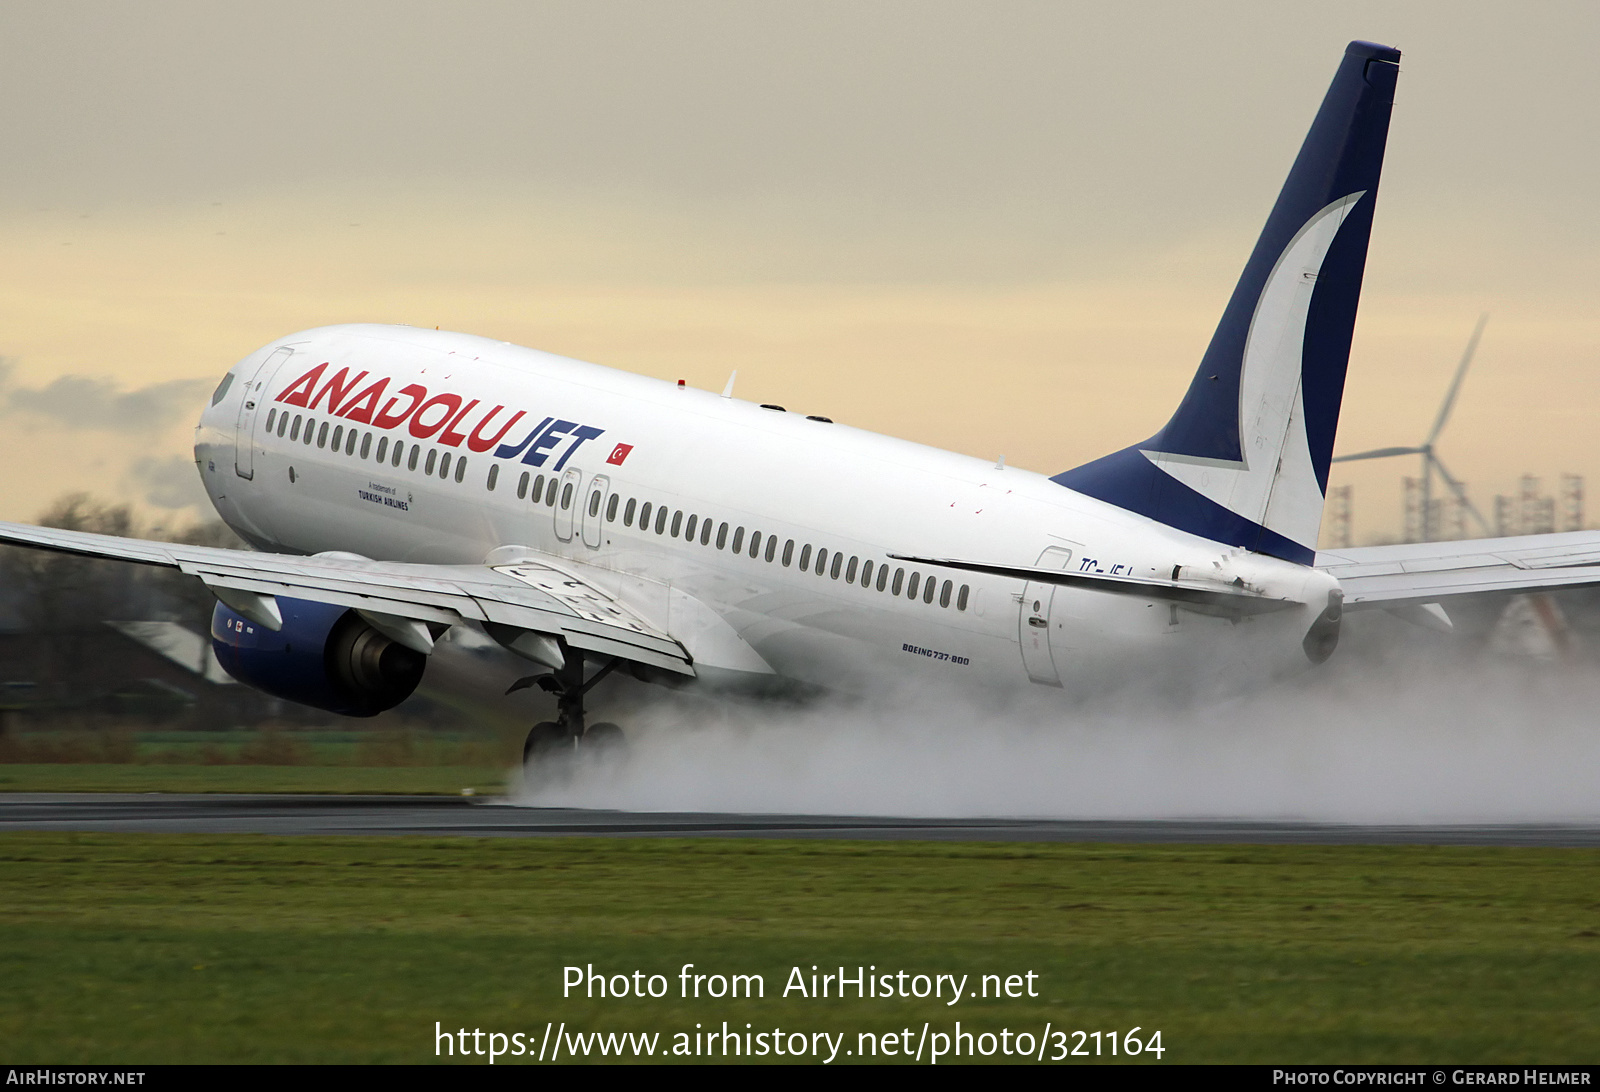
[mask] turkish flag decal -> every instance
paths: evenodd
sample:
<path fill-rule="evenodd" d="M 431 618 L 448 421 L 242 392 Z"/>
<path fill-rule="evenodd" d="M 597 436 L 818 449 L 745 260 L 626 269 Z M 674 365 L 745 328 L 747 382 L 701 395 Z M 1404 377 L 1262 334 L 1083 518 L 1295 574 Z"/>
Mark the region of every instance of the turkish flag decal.
<path fill-rule="evenodd" d="M 622 465 L 629 454 L 633 449 L 632 445 L 618 443 L 614 448 L 607 460 L 607 464 L 614 465 Z"/>

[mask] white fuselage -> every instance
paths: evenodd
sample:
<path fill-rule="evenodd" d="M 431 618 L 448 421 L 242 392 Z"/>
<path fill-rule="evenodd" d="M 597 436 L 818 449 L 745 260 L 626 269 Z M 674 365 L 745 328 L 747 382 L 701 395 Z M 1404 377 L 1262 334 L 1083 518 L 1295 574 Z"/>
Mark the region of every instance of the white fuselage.
<path fill-rule="evenodd" d="M 307 331 L 275 342 L 242 360 L 201 418 L 195 454 L 207 489 L 222 519 L 261 549 L 292 553 L 348 552 L 376 559 L 455 564 L 482 562 L 490 550 L 521 546 L 581 564 L 583 574 L 685 644 L 706 679 L 777 677 L 857 693 L 889 680 L 997 687 L 1055 687 L 1075 696 L 1138 683 L 1235 689 L 1308 666 L 1300 642 L 1337 584 L 1324 573 L 1192 536 L 1071 491 L 1038 474 L 468 334 L 358 324 Z M 1174 573 L 1249 585 L 1302 606 L 1241 619 L 1216 616 L 1154 600 L 893 561 L 891 553 L 1161 578 Z"/>

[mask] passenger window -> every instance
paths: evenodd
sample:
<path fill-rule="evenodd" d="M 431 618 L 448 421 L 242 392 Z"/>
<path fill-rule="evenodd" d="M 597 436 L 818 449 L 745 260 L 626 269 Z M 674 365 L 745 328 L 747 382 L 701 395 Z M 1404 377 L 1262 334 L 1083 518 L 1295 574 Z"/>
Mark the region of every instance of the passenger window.
<path fill-rule="evenodd" d="M 552 476 L 549 481 L 546 491 L 546 505 L 550 507 L 554 507 L 556 502 L 558 483 L 558 479 Z"/>
<path fill-rule="evenodd" d="M 826 548 L 818 548 L 816 559 L 816 574 L 820 576 L 825 573 L 827 564 L 828 552 Z"/>
<path fill-rule="evenodd" d="M 680 535 L 684 518 L 684 514 L 680 509 L 673 514 L 671 528 L 672 537 L 676 538 Z"/>
<path fill-rule="evenodd" d="M 731 551 L 736 554 L 741 553 L 744 534 L 744 528 L 741 526 L 735 530 L 732 541 Z"/>
<path fill-rule="evenodd" d="M 937 588 L 937 582 L 936 577 L 930 574 L 926 581 L 923 601 L 930 604 L 933 602 Z"/>
<path fill-rule="evenodd" d="M 523 472 L 520 477 L 516 491 L 516 495 L 518 500 L 526 499 L 530 476 L 529 472 Z"/>
<path fill-rule="evenodd" d="M 875 586 L 877 591 L 884 592 L 889 572 L 890 571 L 886 563 L 879 568 L 877 581 Z"/>
<path fill-rule="evenodd" d="M 360 454 L 362 459 L 365 460 L 369 458 L 371 452 L 372 442 L 372 434 L 369 432 L 364 434 L 361 443 L 361 450 Z"/>
<path fill-rule="evenodd" d="M 570 510 L 573 493 L 573 483 L 567 483 L 562 491 L 560 506 L 562 510 Z"/>
<path fill-rule="evenodd" d="M 467 469 L 467 460 L 464 455 L 457 458 L 455 476 L 455 482 L 459 484 L 463 482 Z"/>
<path fill-rule="evenodd" d="M 290 433 L 290 439 L 293 441 L 299 441 L 302 419 L 301 415 L 296 415 L 293 422 Z"/>
<path fill-rule="evenodd" d="M 871 585 L 874 567 L 874 563 L 871 559 L 863 563 L 861 571 L 861 586 L 868 589 Z"/>
<path fill-rule="evenodd" d="M 436 449 L 429 449 L 424 467 L 424 474 L 430 476 L 433 474 L 437 463 L 438 453 Z"/>
<path fill-rule="evenodd" d="M 414 471 L 417 469 L 420 453 L 420 445 L 411 445 L 410 454 L 407 464 L 409 470 Z"/>
<path fill-rule="evenodd" d="M 847 584 L 854 583 L 858 567 L 859 558 L 852 556 L 846 569 L 845 578 Z"/>
<path fill-rule="evenodd" d="M 405 446 L 402 442 L 396 441 L 394 445 L 392 454 L 391 465 L 395 467 L 399 467 L 401 462 Z"/>
<path fill-rule="evenodd" d="M 640 510 L 639 527 L 643 530 L 647 530 L 649 526 L 652 509 L 652 502 L 645 502 Z"/>
<path fill-rule="evenodd" d="M 617 515 L 620 499 L 620 495 L 616 494 L 612 494 L 608 503 L 606 515 L 607 522 L 615 522 Z"/>
<path fill-rule="evenodd" d="M 769 536 L 767 540 L 767 545 L 765 555 L 765 561 L 770 564 L 774 559 L 774 557 L 777 540 L 775 536 Z"/>
<path fill-rule="evenodd" d="M 630 498 L 624 509 L 623 521 L 626 528 L 632 526 L 637 504 L 636 499 Z"/>
<path fill-rule="evenodd" d="M 499 463 L 491 465 L 487 480 L 487 489 L 492 492 L 496 487 L 499 468 Z"/>
<path fill-rule="evenodd" d="M 913 600 L 917 599 L 919 588 L 920 574 L 914 571 L 910 577 L 907 592 L 907 598 Z"/>
<path fill-rule="evenodd" d="M 717 530 L 716 543 L 718 550 L 725 549 L 729 528 L 728 523 L 724 522 L 719 525 Z"/>
<path fill-rule="evenodd" d="M 445 452 L 440 460 L 439 475 L 440 479 L 448 479 L 451 465 L 452 455 L 450 452 Z"/>
<path fill-rule="evenodd" d="M 591 493 L 587 516 L 590 518 L 596 517 L 599 513 L 602 496 L 601 492 L 597 490 Z"/>
<path fill-rule="evenodd" d="M 704 546 L 709 546 L 711 540 L 711 536 L 714 528 L 714 524 L 712 520 L 708 518 L 703 525 L 700 537 L 700 544 Z"/>
<path fill-rule="evenodd" d="M 317 445 L 319 449 L 325 448 L 328 439 L 329 425 L 327 422 L 323 422 L 320 426 L 317 438 Z"/>
<path fill-rule="evenodd" d="M 785 567 L 790 567 L 793 556 L 795 541 L 791 539 L 786 541 L 783 551 L 781 564 Z"/>
<path fill-rule="evenodd" d="M 655 524 L 655 532 L 659 535 L 665 534 L 667 521 L 669 516 L 669 510 L 663 505 L 657 507 L 657 512 Z"/>
<path fill-rule="evenodd" d="M 809 570 L 809 566 L 812 550 L 811 546 L 808 544 L 801 549 L 799 563 L 799 569 L 803 572 Z M 787 564 L 789 552 L 786 547 L 785 556 L 785 564 Z"/>
<path fill-rule="evenodd" d="M 345 449 L 345 455 L 354 457 L 357 440 L 357 431 L 353 428 L 348 431 Z"/>
<path fill-rule="evenodd" d="M 835 580 L 839 579 L 844 555 L 840 552 L 836 552 L 833 557 L 833 561 L 830 572 L 830 577 Z"/>
<path fill-rule="evenodd" d="M 762 538 L 762 533 L 759 531 L 752 531 L 750 539 L 749 555 L 753 560 L 759 557 Z"/>
<path fill-rule="evenodd" d="M 958 611 L 965 611 L 968 605 L 970 589 L 968 585 L 963 584 L 960 589 L 957 599 L 957 607 Z"/>
<path fill-rule="evenodd" d="M 334 427 L 331 444 L 333 452 L 338 452 L 341 445 L 343 437 L 344 427 L 341 425 Z"/>
<path fill-rule="evenodd" d="M 289 423 L 289 416 L 286 411 L 280 416 L 278 425 L 277 434 L 280 438 L 284 436 L 287 430 Z"/>
<path fill-rule="evenodd" d="M 266 424 L 266 431 L 269 435 L 273 429 L 277 413 L 276 408 L 269 410 L 269 415 Z"/>
<path fill-rule="evenodd" d="M 685 539 L 691 541 L 695 538 L 698 522 L 698 515 L 691 514 L 688 518 L 686 528 Z"/>
<path fill-rule="evenodd" d="M 953 585 L 952 581 L 947 580 L 943 582 L 940 593 L 940 606 L 943 608 L 948 608 L 952 597 Z"/>
<path fill-rule="evenodd" d="M 905 572 L 904 568 L 897 568 L 894 575 L 892 585 L 891 594 L 895 596 L 899 596 L 903 587 Z"/>

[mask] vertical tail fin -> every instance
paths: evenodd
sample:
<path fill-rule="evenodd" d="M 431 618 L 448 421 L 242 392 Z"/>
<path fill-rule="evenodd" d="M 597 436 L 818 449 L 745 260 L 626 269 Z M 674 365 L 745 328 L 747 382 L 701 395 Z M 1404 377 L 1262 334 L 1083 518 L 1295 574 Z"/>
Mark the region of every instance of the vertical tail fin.
<path fill-rule="evenodd" d="M 1053 477 L 1059 484 L 1191 533 L 1307 565 L 1314 556 L 1398 70 L 1399 51 L 1379 44 L 1351 42 L 1185 397 L 1168 423 L 1152 439 Z"/>

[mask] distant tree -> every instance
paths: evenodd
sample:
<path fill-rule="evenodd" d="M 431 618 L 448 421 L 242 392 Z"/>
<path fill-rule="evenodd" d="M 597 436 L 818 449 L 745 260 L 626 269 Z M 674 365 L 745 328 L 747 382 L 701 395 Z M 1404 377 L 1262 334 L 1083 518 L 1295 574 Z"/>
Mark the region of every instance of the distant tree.
<path fill-rule="evenodd" d="M 199 581 L 173 570 L 34 549 L 5 548 L 0 555 L 0 586 L 14 620 L 40 641 L 38 651 L 46 668 L 38 682 L 47 692 L 39 696 L 54 701 L 70 700 L 86 676 L 85 637 L 109 620 L 175 620 L 202 634 L 207 631 L 215 599 Z M 175 529 L 142 526 L 128 505 L 104 503 L 82 492 L 60 496 L 36 520 L 40 525 L 124 537 L 142 537 L 195 544 L 247 548 L 224 524 L 214 519 Z"/>

